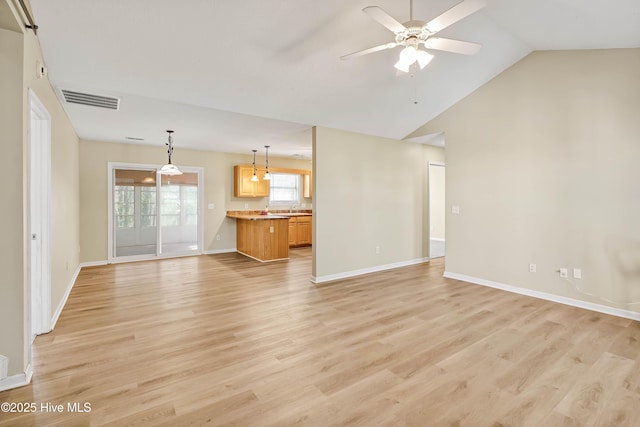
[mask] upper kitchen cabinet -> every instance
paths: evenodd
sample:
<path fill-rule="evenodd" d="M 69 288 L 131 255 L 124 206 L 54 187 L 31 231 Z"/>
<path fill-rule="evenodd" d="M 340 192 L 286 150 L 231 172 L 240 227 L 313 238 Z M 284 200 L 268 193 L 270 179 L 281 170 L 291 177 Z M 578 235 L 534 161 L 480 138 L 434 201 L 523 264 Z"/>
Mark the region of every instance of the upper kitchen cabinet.
<path fill-rule="evenodd" d="M 237 197 L 261 197 L 259 198 L 269 197 L 270 189 L 269 181 L 261 179 L 265 172 L 265 168 L 257 168 L 257 175 L 259 179 L 257 182 L 251 180 L 253 176 L 253 165 L 236 165 L 234 168 L 234 196 Z"/>
<path fill-rule="evenodd" d="M 311 198 L 312 196 L 312 176 L 311 171 L 307 171 L 309 172 L 303 175 L 303 197 L 307 198 Z"/>

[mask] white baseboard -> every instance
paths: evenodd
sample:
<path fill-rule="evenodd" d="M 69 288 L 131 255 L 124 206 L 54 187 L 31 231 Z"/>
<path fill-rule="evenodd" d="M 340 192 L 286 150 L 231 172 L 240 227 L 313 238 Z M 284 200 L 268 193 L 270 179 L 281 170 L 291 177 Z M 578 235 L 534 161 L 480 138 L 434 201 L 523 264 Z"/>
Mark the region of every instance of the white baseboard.
<path fill-rule="evenodd" d="M 377 272 L 398 268 L 428 262 L 430 258 L 420 258 L 418 259 L 410 260 L 367 268 L 355 270 L 334 274 L 322 276 L 311 276 L 311 282 L 316 284 L 338 280 L 362 275 Z"/>
<path fill-rule="evenodd" d="M 80 264 L 76 269 L 74 274 L 70 282 L 67 287 L 63 296 L 57 308 L 52 317 L 50 324 L 50 331 L 54 329 L 57 322 L 67 301 L 69 296 L 83 265 L 84 264 Z"/>
<path fill-rule="evenodd" d="M 445 271 L 443 276 L 446 278 L 454 279 L 515 293 L 528 296 L 575 307 L 629 319 L 636 320 L 640 320 L 640 313 L 599 304 L 575 299 L 544 292 L 537 291 L 492 281 L 464 275 L 451 272 Z"/>
<path fill-rule="evenodd" d="M 1 380 L 0 381 L 0 392 L 11 389 L 27 385 L 30 383 L 33 374 L 31 365 L 29 364 L 26 369 L 25 372 L 18 374 L 10 376 Z"/>
<path fill-rule="evenodd" d="M 236 248 L 227 248 L 229 249 L 225 249 L 207 250 L 202 253 L 205 255 L 219 254 L 228 253 L 238 252 Z"/>
<path fill-rule="evenodd" d="M 98 261 L 86 262 L 80 263 L 80 266 L 81 268 L 86 267 L 90 267 L 107 265 L 109 263 L 105 260 L 103 261 Z"/>

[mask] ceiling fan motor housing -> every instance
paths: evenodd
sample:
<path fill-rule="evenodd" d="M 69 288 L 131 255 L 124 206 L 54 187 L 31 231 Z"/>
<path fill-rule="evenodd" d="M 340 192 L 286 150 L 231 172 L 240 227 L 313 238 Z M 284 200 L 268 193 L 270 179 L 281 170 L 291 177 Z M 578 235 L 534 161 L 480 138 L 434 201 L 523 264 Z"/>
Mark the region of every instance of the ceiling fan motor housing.
<path fill-rule="evenodd" d="M 423 21 L 413 20 L 415 21 L 409 21 L 403 24 L 406 28 L 404 31 L 396 33 L 395 42 L 405 46 L 412 45 L 416 46 L 420 43 L 424 43 L 429 37 L 432 33 L 427 30 Z"/>

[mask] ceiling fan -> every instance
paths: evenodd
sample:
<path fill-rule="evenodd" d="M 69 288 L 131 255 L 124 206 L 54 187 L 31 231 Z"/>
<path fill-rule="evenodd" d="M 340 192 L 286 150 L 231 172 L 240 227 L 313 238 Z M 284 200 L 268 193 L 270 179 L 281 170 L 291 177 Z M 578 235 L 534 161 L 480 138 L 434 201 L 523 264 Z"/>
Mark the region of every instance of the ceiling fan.
<path fill-rule="evenodd" d="M 486 0 L 464 0 L 437 17 L 426 23 L 422 21 L 413 20 L 413 4 L 410 0 L 410 20 L 402 24 L 379 7 L 375 6 L 364 7 L 363 12 L 395 34 L 395 41 L 341 56 L 343 60 L 348 58 L 360 56 L 400 46 L 404 47 L 400 54 L 400 58 L 394 66 L 400 71 L 409 72 L 410 67 L 417 62 L 421 70 L 434 58 L 431 54 L 419 48 L 421 44 L 427 49 L 437 50 L 469 55 L 475 54 L 480 48 L 481 44 L 432 36 L 438 32 L 472 14 L 486 5 Z"/>

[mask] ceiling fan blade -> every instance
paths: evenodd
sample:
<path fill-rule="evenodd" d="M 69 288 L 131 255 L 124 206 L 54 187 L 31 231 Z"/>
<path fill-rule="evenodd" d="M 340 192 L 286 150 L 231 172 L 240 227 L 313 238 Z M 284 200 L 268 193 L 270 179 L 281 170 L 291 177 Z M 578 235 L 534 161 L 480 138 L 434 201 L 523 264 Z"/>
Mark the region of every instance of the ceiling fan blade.
<path fill-rule="evenodd" d="M 341 56 L 340 59 L 344 60 L 353 57 L 361 56 L 379 51 L 389 49 L 396 47 L 399 43 L 393 42 L 388 43 L 377 46 L 359 51 L 345 55 Z"/>
<path fill-rule="evenodd" d="M 424 42 L 424 46 L 429 49 L 432 49 L 450 52 L 467 55 L 472 55 L 478 52 L 482 45 L 477 43 L 455 40 L 446 38 L 430 37 Z"/>
<path fill-rule="evenodd" d="M 425 24 L 426 29 L 433 34 L 438 32 L 447 27 L 472 14 L 485 6 L 486 6 L 486 0 L 463 0 L 463 1 L 454 6 L 439 16 Z"/>
<path fill-rule="evenodd" d="M 369 6 L 362 9 L 362 10 L 373 19 L 394 33 L 402 32 L 406 30 L 405 26 L 389 15 L 389 14 L 379 7 L 375 6 Z"/>

